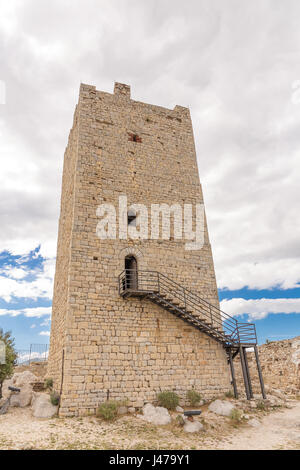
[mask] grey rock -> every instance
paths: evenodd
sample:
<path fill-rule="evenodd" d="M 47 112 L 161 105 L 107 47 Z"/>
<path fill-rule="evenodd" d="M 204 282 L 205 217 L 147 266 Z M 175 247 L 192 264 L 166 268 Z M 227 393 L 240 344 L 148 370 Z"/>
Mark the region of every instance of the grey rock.
<path fill-rule="evenodd" d="M 29 371 L 22 371 L 24 372 L 16 373 L 14 374 L 12 378 L 13 382 L 13 386 L 20 388 L 25 385 L 38 381 L 39 381 L 38 377 Z"/>
<path fill-rule="evenodd" d="M 58 406 L 54 406 L 50 401 L 50 398 L 48 394 L 41 393 L 35 395 L 32 404 L 33 416 L 37 418 L 51 418 L 57 414 Z"/>
<path fill-rule="evenodd" d="M 183 428 L 185 432 L 191 433 L 198 432 L 203 429 L 203 425 L 200 422 L 196 421 L 186 421 Z"/>
<path fill-rule="evenodd" d="M 22 386 L 21 391 L 18 393 L 14 393 L 11 395 L 10 404 L 13 407 L 21 407 L 21 408 L 29 406 L 31 402 L 32 398 L 32 388 L 30 384 L 25 384 L 27 385 Z"/>
<path fill-rule="evenodd" d="M 231 413 L 234 409 L 235 408 L 233 404 L 227 401 L 218 400 L 214 400 L 209 406 L 208 409 L 216 414 L 224 416 L 230 416 Z"/>
<path fill-rule="evenodd" d="M 143 415 L 140 417 L 146 421 L 156 425 L 165 425 L 170 423 L 171 422 L 171 418 L 167 409 L 162 407 L 156 407 L 151 404 L 147 403 L 143 408 Z"/>

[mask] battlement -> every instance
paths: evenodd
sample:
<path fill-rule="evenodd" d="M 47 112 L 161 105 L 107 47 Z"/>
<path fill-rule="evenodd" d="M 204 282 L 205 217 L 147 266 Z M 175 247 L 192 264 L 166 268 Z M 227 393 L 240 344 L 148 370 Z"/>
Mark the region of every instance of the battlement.
<path fill-rule="evenodd" d="M 114 87 L 114 94 L 116 95 L 120 95 L 129 99 L 130 99 L 130 93 L 131 95 L 130 86 L 125 84 L 115 82 Z"/>
<path fill-rule="evenodd" d="M 140 106 L 144 108 L 149 108 L 158 112 L 166 114 L 166 117 L 170 119 L 182 118 L 186 118 L 190 119 L 190 112 L 188 107 L 181 106 L 176 104 L 173 109 L 161 106 L 134 100 L 131 97 L 131 89 L 130 85 L 125 84 L 116 82 L 114 84 L 114 92 L 110 93 L 98 90 L 97 90 L 95 86 L 81 83 L 80 88 L 80 95 L 83 98 L 96 98 L 97 96 L 101 99 L 115 99 L 127 102 L 129 104 L 136 105 Z"/>

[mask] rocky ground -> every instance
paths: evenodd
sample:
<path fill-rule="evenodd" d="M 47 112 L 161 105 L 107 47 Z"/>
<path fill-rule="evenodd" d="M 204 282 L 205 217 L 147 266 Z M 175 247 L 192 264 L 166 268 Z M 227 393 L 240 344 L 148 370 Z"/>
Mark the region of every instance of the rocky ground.
<path fill-rule="evenodd" d="M 175 411 L 170 412 L 166 409 L 147 403 L 141 411 L 120 404 L 117 417 L 108 422 L 99 417 L 89 416 L 78 418 L 57 418 L 57 407 L 52 402 L 51 388 L 45 388 L 41 366 L 37 366 L 34 374 L 31 369 L 18 369 L 11 379 L 4 382 L 3 389 L 4 397 L 0 402 L 0 406 L 10 396 L 10 405 L 0 417 L 0 449 L 144 449 L 260 449 L 300 449 L 300 397 L 296 395 L 288 397 L 287 393 L 266 385 L 268 400 L 263 400 L 259 394 L 254 394 L 254 399 L 248 402 L 243 396 L 237 401 L 229 395 L 215 398 L 212 402 L 201 401 L 198 408 L 202 413 L 190 421 L 182 413 L 190 408 L 177 407 Z M 20 388 L 20 393 L 12 392 L 8 386 Z"/>
<path fill-rule="evenodd" d="M 7 414 L 0 416 L 0 449 L 112 449 L 253 449 L 300 449 L 300 401 L 293 400 L 282 406 L 271 407 L 266 410 L 252 406 L 247 407 L 245 403 L 230 399 L 222 399 L 222 403 L 227 402 L 243 413 L 237 421 L 230 416 L 223 416 L 209 410 L 208 404 L 201 407 L 202 411 L 200 418 L 195 421 L 202 425 L 200 431 L 190 433 L 185 431 L 183 427 L 178 424 L 176 417 L 181 413 L 171 412 L 171 422 L 164 425 L 156 425 L 147 421 L 139 414 L 121 416 L 111 422 L 107 422 L 95 417 L 73 418 L 59 418 L 55 417 L 48 419 L 35 418 L 30 407 L 23 408 L 15 407 L 10 408 Z"/>

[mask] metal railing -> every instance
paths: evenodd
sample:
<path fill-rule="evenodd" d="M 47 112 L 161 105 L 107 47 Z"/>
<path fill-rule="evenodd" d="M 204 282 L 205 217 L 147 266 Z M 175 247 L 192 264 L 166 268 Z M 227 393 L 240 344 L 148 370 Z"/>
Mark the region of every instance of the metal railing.
<path fill-rule="evenodd" d="M 47 361 L 48 357 L 49 344 L 30 344 L 30 348 L 27 350 L 16 350 L 17 352 L 17 364 L 20 365 L 30 365 L 31 362 L 43 362 Z"/>
<path fill-rule="evenodd" d="M 201 321 L 205 322 L 207 328 L 212 331 L 216 331 L 223 336 L 225 341 L 233 342 L 237 344 L 257 344 L 256 330 L 254 324 L 250 323 L 240 323 L 234 318 L 208 302 L 195 293 L 179 284 L 158 271 L 149 271 L 131 270 L 125 269 L 119 276 L 119 295 L 140 294 L 154 294 L 163 299 L 166 298 L 171 299 L 171 302 L 177 304 L 179 308 Z"/>

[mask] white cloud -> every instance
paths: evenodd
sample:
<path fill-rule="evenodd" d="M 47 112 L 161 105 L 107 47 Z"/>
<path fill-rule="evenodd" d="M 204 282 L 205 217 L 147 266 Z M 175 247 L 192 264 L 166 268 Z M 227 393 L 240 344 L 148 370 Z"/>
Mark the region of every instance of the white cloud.
<path fill-rule="evenodd" d="M 0 297 L 7 302 L 11 301 L 13 297 L 20 298 L 24 298 L 36 300 L 37 298 L 50 299 L 52 298 L 54 273 L 55 267 L 55 259 L 48 259 L 43 262 L 43 267 L 42 271 L 38 270 L 34 271 L 29 269 L 27 273 L 23 268 L 14 270 L 6 269 L 3 271 L 11 277 L 16 277 L 14 273 L 20 274 L 24 274 L 23 277 L 28 274 L 35 274 L 35 279 L 30 281 L 22 280 L 22 276 L 13 279 L 0 275 Z"/>
<path fill-rule="evenodd" d="M 50 336 L 50 331 L 41 331 L 39 334 L 39 335 L 44 336 Z"/>
<path fill-rule="evenodd" d="M 31 353 L 27 352 L 20 352 L 18 355 L 17 359 L 19 364 L 26 362 L 30 360 L 46 360 L 48 357 L 48 351 L 46 351 L 42 353 L 32 351 Z"/>
<path fill-rule="evenodd" d="M 267 260 L 262 260 L 257 262 L 253 261 L 248 261 L 246 262 L 242 260 L 233 265 L 224 263 L 224 265 L 221 265 L 219 270 L 218 287 L 228 289 L 234 290 L 243 288 L 246 284 L 250 289 L 269 289 L 273 287 L 277 287 L 283 289 L 295 288 L 300 287 L 300 281 L 299 260 L 296 258 L 287 258 L 289 259 Z"/>
<path fill-rule="evenodd" d="M 283 314 L 300 313 L 300 298 L 290 298 L 268 299 L 263 298 L 259 299 L 252 299 L 234 298 L 229 300 L 227 299 L 222 300 L 219 307 L 225 312 L 233 316 L 237 316 L 245 314 L 249 315 L 249 320 L 259 320 L 264 318 L 271 314 Z"/>
<path fill-rule="evenodd" d="M 30 270 L 25 270 L 22 268 L 17 268 L 9 266 L 6 266 L 6 267 L 0 270 L 0 274 L 4 274 L 10 278 L 15 279 L 22 279 L 28 275 L 29 273 L 30 275 Z"/>
<path fill-rule="evenodd" d="M 6 105 L 1 105 L 0 124 L 0 148 L 1 164 L 0 187 L 1 247 L 17 253 L 26 253 L 41 243 L 42 255 L 48 258 L 55 256 L 63 155 L 76 101 L 80 82 L 95 84 L 98 89 L 112 92 L 114 80 L 132 84 L 132 98 L 169 107 L 179 104 L 191 107 L 200 171 L 219 286 L 234 289 L 247 285 L 252 288 L 293 287 L 299 283 L 300 231 L 298 203 L 300 196 L 298 177 L 300 169 L 300 104 L 293 99 L 293 85 L 300 79 L 299 24 L 300 3 L 292 0 L 274 3 L 257 0 L 248 3 L 235 0 L 220 1 L 190 0 L 186 9 L 179 0 L 168 1 L 80 0 L 72 3 L 72 9 L 65 0 L 46 2 L 10 0 L 1 10 L 0 25 L 1 80 L 6 83 Z M 51 296 L 50 280 L 44 276 L 36 284 L 6 282 L 0 290 L 0 296 L 6 300 L 15 295 Z"/>
<path fill-rule="evenodd" d="M 13 317 L 15 317 L 21 315 L 32 318 L 35 317 L 39 318 L 44 316 L 51 315 L 52 309 L 52 307 L 35 307 L 31 308 L 9 309 L 0 309 L 0 316 L 4 316 L 7 315 Z"/>

